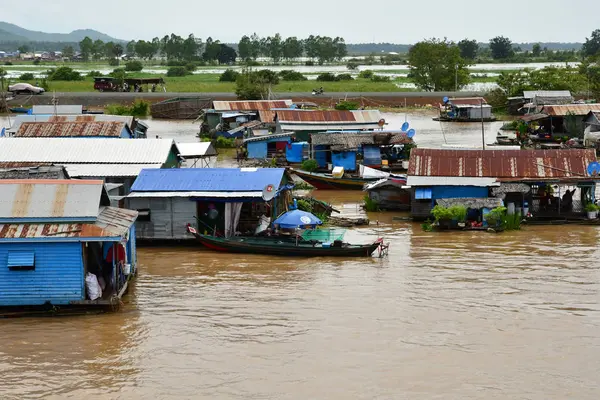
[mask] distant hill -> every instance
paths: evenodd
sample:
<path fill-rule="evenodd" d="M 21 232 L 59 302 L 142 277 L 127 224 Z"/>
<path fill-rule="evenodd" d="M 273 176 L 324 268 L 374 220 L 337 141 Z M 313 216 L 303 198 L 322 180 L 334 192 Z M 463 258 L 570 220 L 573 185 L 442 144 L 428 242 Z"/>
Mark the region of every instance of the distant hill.
<path fill-rule="evenodd" d="M 81 29 L 73 31 L 70 33 L 51 33 L 29 30 L 10 23 L 0 21 L 0 41 L 7 42 L 20 42 L 24 41 L 37 42 L 78 42 L 82 40 L 87 36 L 94 40 L 98 40 L 99 39 L 105 42 L 113 41 L 114 42 L 122 42 L 124 41 L 112 37 L 106 34 L 90 29 Z"/>

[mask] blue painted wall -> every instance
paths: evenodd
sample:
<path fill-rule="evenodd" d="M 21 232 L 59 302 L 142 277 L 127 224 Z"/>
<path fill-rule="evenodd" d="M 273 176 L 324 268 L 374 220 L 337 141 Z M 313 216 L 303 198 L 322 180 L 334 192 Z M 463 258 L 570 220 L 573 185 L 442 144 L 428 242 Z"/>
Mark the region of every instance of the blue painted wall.
<path fill-rule="evenodd" d="M 65 305 L 74 300 L 83 300 L 85 297 L 82 252 L 82 244 L 77 242 L 71 243 L 0 243 L 0 306 L 13 306 L 42 305 L 48 302 L 57 305 Z M 8 269 L 7 262 L 9 251 L 33 251 L 35 255 L 35 270 L 27 271 L 13 271 Z"/>
<path fill-rule="evenodd" d="M 356 170 L 356 151 L 345 151 L 343 152 L 332 152 L 332 164 L 334 168 L 339 166 L 343 167 L 345 171 L 352 171 Z"/>
<path fill-rule="evenodd" d="M 314 158 L 317 162 L 320 168 L 324 168 L 327 167 L 327 146 L 323 145 L 315 145 L 314 148 Z"/>
<path fill-rule="evenodd" d="M 263 159 L 267 158 L 267 144 L 277 142 L 288 142 L 290 138 L 286 137 L 281 138 L 277 138 L 259 141 L 247 142 L 248 158 L 255 159 Z"/>
<path fill-rule="evenodd" d="M 293 143 L 289 146 L 286 147 L 286 158 L 288 162 L 295 163 L 301 163 L 304 159 L 304 151 L 308 149 L 308 142 L 296 142 L 298 143 Z"/>
<path fill-rule="evenodd" d="M 433 186 L 432 189 L 433 204 L 437 199 L 452 198 L 487 198 L 489 191 L 487 187 L 463 186 Z"/>

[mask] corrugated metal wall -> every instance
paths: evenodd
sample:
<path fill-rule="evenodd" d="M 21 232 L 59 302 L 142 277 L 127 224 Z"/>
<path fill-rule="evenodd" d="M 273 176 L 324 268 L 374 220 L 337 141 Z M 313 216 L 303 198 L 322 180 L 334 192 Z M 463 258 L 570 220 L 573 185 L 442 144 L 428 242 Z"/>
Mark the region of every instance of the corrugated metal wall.
<path fill-rule="evenodd" d="M 72 301 L 85 299 L 82 252 L 82 245 L 78 243 L 1 243 L 0 248 L 0 306 L 11 306 L 42 305 L 48 302 L 57 305 L 65 305 Z M 35 255 L 35 270 L 27 271 L 12 271 L 7 268 L 8 251 L 33 251 Z"/>
<path fill-rule="evenodd" d="M 339 166 L 344 168 L 345 171 L 356 171 L 356 151 L 345 151 L 343 152 L 332 152 L 332 164 L 334 168 Z"/>
<path fill-rule="evenodd" d="M 259 141 L 257 142 L 248 142 L 247 145 L 248 154 L 248 158 L 253 159 L 263 159 L 267 158 L 267 141 Z"/>
<path fill-rule="evenodd" d="M 148 240 L 193 239 L 186 231 L 186 226 L 188 222 L 196 227 L 196 203 L 186 198 L 129 198 L 129 208 L 135 210 L 150 209 L 150 221 L 136 221 L 136 234 L 138 239 Z"/>
<path fill-rule="evenodd" d="M 462 186 L 433 186 L 433 200 L 448 198 L 487 198 L 490 190 L 486 187 Z"/>

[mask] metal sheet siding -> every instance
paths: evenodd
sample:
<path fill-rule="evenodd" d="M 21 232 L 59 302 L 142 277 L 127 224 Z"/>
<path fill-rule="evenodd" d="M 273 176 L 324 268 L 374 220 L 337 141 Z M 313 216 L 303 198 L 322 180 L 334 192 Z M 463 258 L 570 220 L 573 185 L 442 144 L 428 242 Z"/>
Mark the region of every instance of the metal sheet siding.
<path fill-rule="evenodd" d="M 343 167 L 345 171 L 356 171 L 356 151 L 346 151 L 344 152 L 333 152 L 331 156 L 332 158 L 332 163 L 333 167 Z"/>
<path fill-rule="evenodd" d="M 578 116 L 583 116 L 587 115 L 590 111 L 595 112 L 600 112 L 600 104 L 570 104 L 566 105 L 548 105 L 543 107 L 542 113 L 551 116 L 566 116 L 572 114 Z"/>
<path fill-rule="evenodd" d="M 83 140 L 79 138 L 12 138 L 4 141 L 0 147 L 0 162 L 62 163 L 73 164 L 148 164 L 165 163 L 174 149 L 174 141 L 170 139 L 124 139 L 118 140 L 103 138 L 99 138 L 92 140 Z"/>
<path fill-rule="evenodd" d="M 157 164 L 66 164 L 65 167 L 70 177 L 76 178 L 89 177 L 137 177 L 143 169 L 158 169 L 162 167 L 162 163 Z"/>
<path fill-rule="evenodd" d="M 278 100 L 274 101 L 270 100 L 258 100 L 254 101 L 213 101 L 213 109 L 216 111 L 254 111 L 269 110 L 279 108 L 289 108 L 293 104 L 291 100 Z"/>
<path fill-rule="evenodd" d="M 41 305 L 47 302 L 57 305 L 65 305 L 72 301 L 83 300 L 85 296 L 82 254 L 82 245 L 78 243 L 25 243 L 21 244 L 9 243 L 0 243 L 0 306 L 16 306 Z M 25 271 L 12 271 L 8 269 L 7 264 L 8 253 L 14 251 L 33 251 L 35 255 L 35 270 Z"/>
<path fill-rule="evenodd" d="M 132 186 L 132 192 L 156 192 L 165 191 L 174 192 L 197 191 L 214 192 L 262 191 L 266 185 L 272 184 L 279 188 L 285 169 L 281 168 L 249 168 L 245 169 L 233 168 L 191 168 L 189 169 L 175 169 L 143 170 Z"/>
<path fill-rule="evenodd" d="M 484 187 L 462 186 L 433 186 L 432 189 L 432 197 L 435 201 L 437 199 L 454 198 L 487 198 L 489 194 L 488 188 Z"/>
<path fill-rule="evenodd" d="M 253 159 L 267 159 L 267 141 L 262 141 L 260 142 L 251 142 L 247 143 L 248 158 Z"/>
<path fill-rule="evenodd" d="M 193 239 L 187 232 L 186 229 L 187 223 L 197 226 L 195 215 L 197 214 L 196 207 L 196 202 L 186 198 L 173 198 L 171 201 L 171 230 L 173 239 Z"/>

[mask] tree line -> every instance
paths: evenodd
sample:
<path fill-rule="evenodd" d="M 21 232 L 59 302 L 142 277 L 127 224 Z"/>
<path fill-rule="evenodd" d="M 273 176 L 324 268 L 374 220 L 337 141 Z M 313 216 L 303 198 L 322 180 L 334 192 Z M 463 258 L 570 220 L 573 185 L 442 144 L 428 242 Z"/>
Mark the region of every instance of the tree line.
<path fill-rule="evenodd" d="M 433 38 L 419 42 L 409 49 L 408 60 L 410 71 L 409 76 L 420 89 L 428 91 L 447 91 L 458 90 L 468 84 L 470 80 L 468 67 L 473 64 L 480 53 L 481 49 L 476 41 L 466 39 L 457 43 L 444 39 Z M 579 89 L 582 81 L 594 91 L 597 85 L 600 96 L 600 29 L 596 29 L 588 39 L 587 37 L 577 58 L 583 61 L 577 69 L 547 69 L 545 74 L 533 73 L 527 73 L 523 76 L 508 76 L 504 78 L 509 92 L 520 90 L 524 87 L 542 88 L 549 90 L 569 89 L 570 90 Z M 491 56 L 496 60 L 513 60 L 517 50 L 508 38 L 500 36 L 490 40 L 489 49 Z M 539 55 L 546 51 L 539 45 L 534 45 L 531 54 Z M 533 79 L 538 83 L 527 82 Z M 571 87 L 557 87 L 562 85 Z"/>
<path fill-rule="evenodd" d="M 241 59 L 248 60 L 255 60 L 260 57 L 264 57 L 271 58 L 276 64 L 283 60 L 291 61 L 305 56 L 311 59 L 317 60 L 318 64 L 340 60 L 348 54 L 346 44 L 344 39 L 340 37 L 333 38 L 325 36 L 317 36 L 311 35 L 305 39 L 299 39 L 296 37 L 290 37 L 283 39 L 278 32 L 273 36 L 262 38 L 255 33 L 251 36 L 243 36 L 238 44 L 238 52 Z"/>

